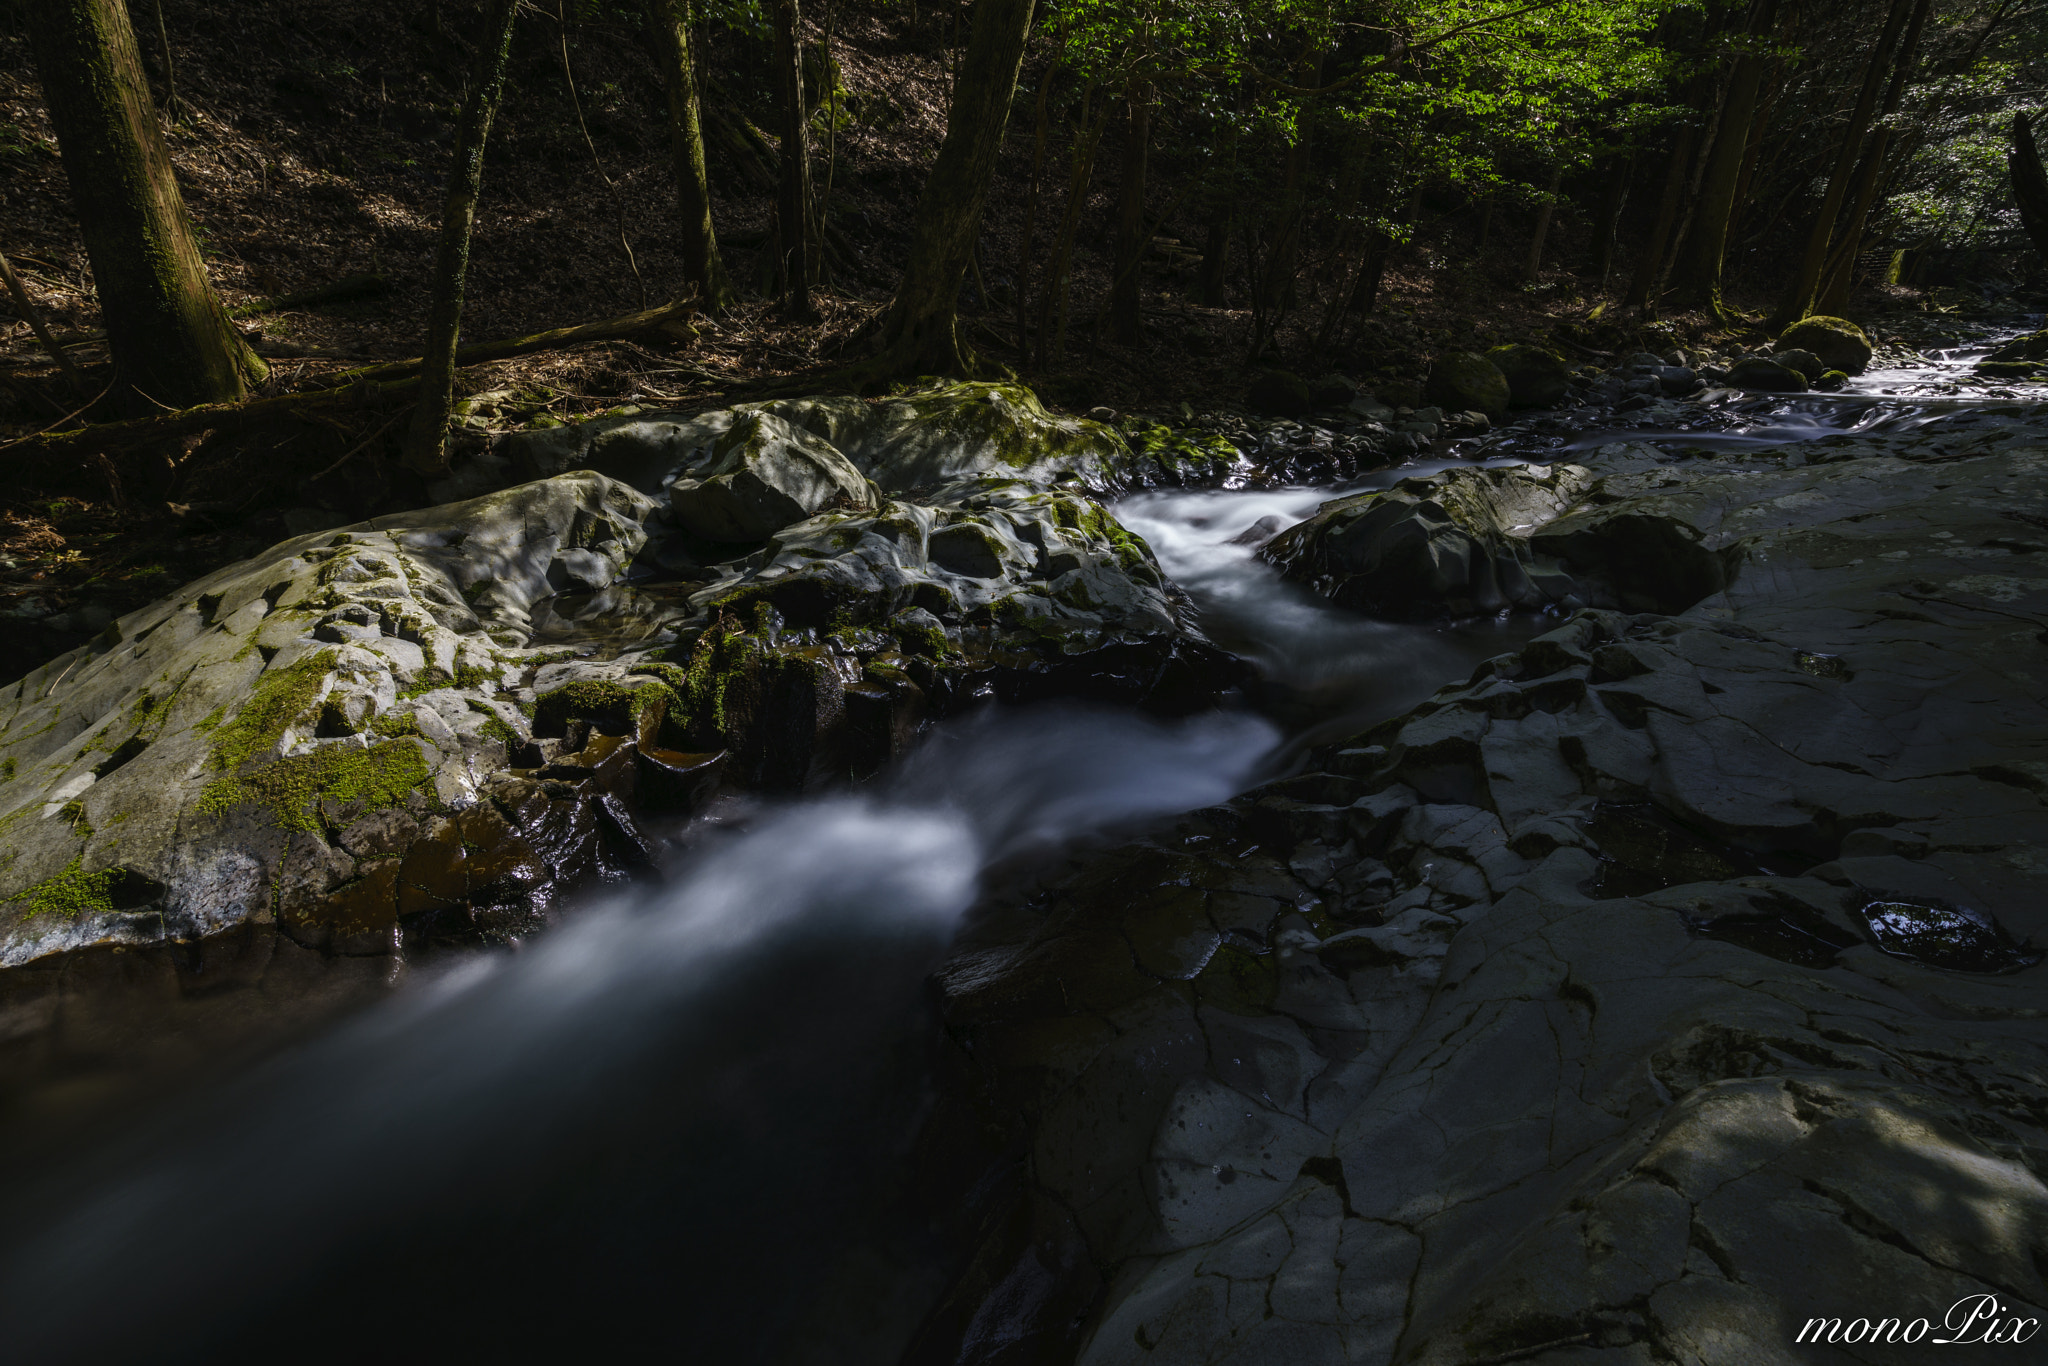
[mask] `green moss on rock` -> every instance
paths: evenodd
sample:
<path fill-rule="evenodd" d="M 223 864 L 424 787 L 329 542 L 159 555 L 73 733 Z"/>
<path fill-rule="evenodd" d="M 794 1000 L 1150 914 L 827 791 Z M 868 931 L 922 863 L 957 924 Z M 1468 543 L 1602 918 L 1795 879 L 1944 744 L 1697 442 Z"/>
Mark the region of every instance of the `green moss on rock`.
<path fill-rule="evenodd" d="M 222 708 L 198 724 L 201 731 L 212 731 L 211 764 L 218 771 L 231 772 L 278 744 L 288 729 L 312 708 L 337 660 L 332 651 L 321 651 L 286 667 L 265 672 L 232 718 L 221 722 Z"/>
<path fill-rule="evenodd" d="M 23 919 L 50 917 L 75 921 L 93 915 L 108 913 L 115 909 L 112 893 L 124 878 L 124 871 L 116 867 L 85 872 L 82 851 L 60 872 L 31 886 L 11 899 L 11 903 L 23 907 Z"/>
<path fill-rule="evenodd" d="M 222 816 L 238 805 L 251 804 L 267 808 L 280 829 L 322 834 L 318 805 L 323 799 L 345 804 L 359 803 L 368 810 L 399 806 L 429 781 L 430 773 L 420 743 L 407 737 L 384 741 L 366 749 L 347 742 L 325 745 L 307 754 L 280 759 L 246 774 L 222 776 L 209 784 L 198 799 L 198 810 Z"/>

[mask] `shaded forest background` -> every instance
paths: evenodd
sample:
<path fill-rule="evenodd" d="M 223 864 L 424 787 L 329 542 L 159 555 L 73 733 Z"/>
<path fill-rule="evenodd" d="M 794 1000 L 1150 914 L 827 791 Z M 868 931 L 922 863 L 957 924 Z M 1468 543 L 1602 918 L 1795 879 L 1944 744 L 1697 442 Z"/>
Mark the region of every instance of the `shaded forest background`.
<path fill-rule="evenodd" d="M 2048 4 L 2041 0 L 1756 0 L 1748 5 L 1565 0 L 1538 4 L 1040 5 L 956 307 L 968 365 L 1013 370 L 1055 405 L 1190 419 L 1242 401 L 1262 367 L 1382 386 L 1419 377 L 1437 351 L 1532 339 L 1594 364 L 1641 347 L 1751 336 L 1832 296 L 1851 317 L 1906 307 L 1950 308 L 2040 288 L 2042 264 L 2009 187 L 2015 123 L 2048 104 Z M 699 6 L 690 16 L 714 224 L 734 302 L 691 329 L 548 352 L 461 372 L 457 456 L 509 428 L 573 419 L 626 404 L 703 409 L 858 360 L 909 264 L 914 220 L 967 63 L 977 10 L 943 1 Z M 213 0 L 131 0 L 128 14 L 209 278 L 268 370 L 260 394 L 319 389 L 356 366 L 422 354 L 435 249 L 462 109 L 487 40 L 476 4 L 343 0 L 248 6 Z M 509 337 L 630 312 L 689 296 L 663 49 L 647 7 L 619 0 L 521 6 L 483 172 L 461 327 L 464 341 Z M 402 412 L 365 407 L 17 465 L 0 494 L 0 644 L 22 669 L 90 636 L 116 614 L 288 534 L 433 500 L 435 485 L 397 458 Z M 0 247 L 90 391 L 110 374 L 92 271 L 19 8 L 0 10 Z M 76 422 L 81 397 L 19 322 L 0 351 L 0 441 Z M 777 229 L 791 107 L 775 38 L 778 18 L 799 33 L 810 286 L 797 302 Z M 314 308 L 275 304 L 346 280 L 359 287 Z"/>

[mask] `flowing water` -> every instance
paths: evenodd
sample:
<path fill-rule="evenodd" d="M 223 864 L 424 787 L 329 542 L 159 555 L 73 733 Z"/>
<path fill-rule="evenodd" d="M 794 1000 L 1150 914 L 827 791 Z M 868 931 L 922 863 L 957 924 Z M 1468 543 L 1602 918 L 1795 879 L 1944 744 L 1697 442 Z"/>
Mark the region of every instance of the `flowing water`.
<path fill-rule="evenodd" d="M 911 1139 L 932 1097 L 921 983 L 992 864 L 1022 868 L 1066 844 L 1223 799 L 1284 767 L 1292 744 L 1396 714 L 1550 623 L 1536 616 L 1430 626 L 1381 624 L 1340 611 L 1259 561 L 1256 546 L 1324 501 L 1455 462 L 1392 469 L 1334 488 L 1146 492 L 1116 507 L 1193 600 L 1211 637 L 1260 666 L 1259 714 L 1221 712 L 1175 724 L 1074 706 L 980 713 L 946 727 L 885 783 L 698 827 L 664 884 L 609 893 L 526 950 L 486 953 L 408 982 L 388 1000 L 307 1044 L 148 1117 L 54 1173 L 14 1177 L 0 1201 L 8 1226 L 0 1267 L 0 1354 L 19 1363 L 270 1359 L 677 1357 L 705 1361 L 883 1361 L 930 1301 L 934 1261 L 906 1195 Z M 1679 428 L 1508 434 L 1490 447 L 1506 458 L 1546 458 L 1616 440 L 1734 447 L 1947 422 L 2004 421 L 2012 402 L 1938 394 L 1965 354 L 1927 371 L 1876 371 L 1839 396 L 1725 397 Z"/>

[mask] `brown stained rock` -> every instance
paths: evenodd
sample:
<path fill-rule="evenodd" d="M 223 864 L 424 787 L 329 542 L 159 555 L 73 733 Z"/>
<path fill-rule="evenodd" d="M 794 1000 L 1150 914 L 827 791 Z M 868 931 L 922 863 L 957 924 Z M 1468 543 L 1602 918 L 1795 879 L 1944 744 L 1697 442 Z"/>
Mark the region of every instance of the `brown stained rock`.
<path fill-rule="evenodd" d="M 650 809 L 666 811 L 689 811 L 701 806 L 714 794 L 723 776 L 727 757 L 726 752 L 688 753 L 656 746 L 638 749 L 636 788 L 641 804 Z"/>
<path fill-rule="evenodd" d="M 344 849 L 360 858 L 382 857 L 402 854 L 419 835 L 419 822 L 407 813 L 392 808 L 365 815 L 343 832 L 340 841 Z"/>
<path fill-rule="evenodd" d="M 453 820 L 436 816 L 428 821 L 421 835 L 405 853 L 398 876 L 398 915 L 408 919 L 454 908 L 466 904 L 468 888 L 462 835 Z"/>
<path fill-rule="evenodd" d="M 371 950 L 389 952 L 399 915 L 399 873 L 402 861 L 395 857 L 374 857 L 357 864 L 357 876 L 314 901 L 297 904 L 279 917 L 282 930 L 307 947 L 349 952 L 349 946 L 366 943 L 381 947 Z"/>

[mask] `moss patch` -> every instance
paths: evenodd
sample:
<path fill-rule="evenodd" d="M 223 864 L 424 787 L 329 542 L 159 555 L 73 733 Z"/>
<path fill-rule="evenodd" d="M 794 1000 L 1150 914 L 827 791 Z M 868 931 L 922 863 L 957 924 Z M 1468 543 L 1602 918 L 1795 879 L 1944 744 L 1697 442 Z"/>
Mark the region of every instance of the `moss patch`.
<path fill-rule="evenodd" d="M 221 722 L 222 708 L 201 722 L 199 729 L 212 731 L 211 764 L 216 770 L 231 772 L 278 744 L 288 728 L 308 712 L 320 695 L 326 676 L 335 669 L 336 657 L 332 651 L 322 651 L 281 669 L 266 672 L 231 720 Z"/>
<path fill-rule="evenodd" d="M 54 917 L 73 921 L 92 915 L 108 913 L 115 909 L 113 893 L 125 878 L 124 869 L 110 868 L 89 872 L 84 871 L 82 851 L 60 872 L 29 887 L 12 899 L 12 904 L 24 906 L 23 918 Z"/>
<path fill-rule="evenodd" d="M 326 798 L 344 804 L 359 803 L 371 810 L 401 805 L 409 795 L 429 782 L 430 772 L 420 746 L 412 739 L 398 737 L 365 749 L 346 743 L 326 745 L 308 754 L 280 759 L 243 776 L 226 775 L 209 784 L 198 799 L 198 810 L 221 816 L 239 804 L 255 804 L 269 809 L 279 828 L 324 834 L 317 807 Z"/>

